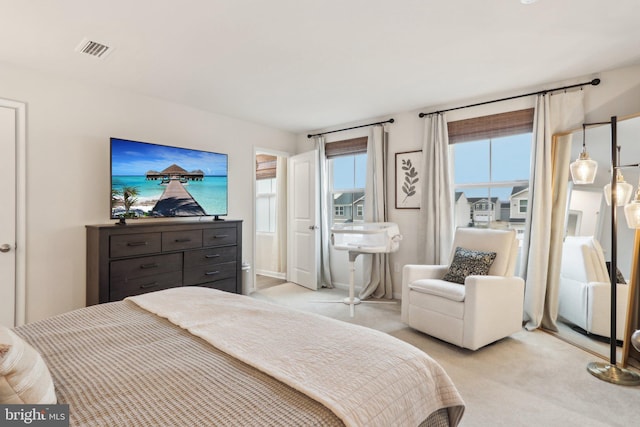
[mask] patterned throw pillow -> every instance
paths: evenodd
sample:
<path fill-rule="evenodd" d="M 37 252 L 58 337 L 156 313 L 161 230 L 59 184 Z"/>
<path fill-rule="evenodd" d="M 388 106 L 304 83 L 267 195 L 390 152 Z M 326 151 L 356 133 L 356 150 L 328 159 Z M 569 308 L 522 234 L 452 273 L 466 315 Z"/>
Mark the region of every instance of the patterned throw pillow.
<path fill-rule="evenodd" d="M 443 278 L 446 281 L 464 284 L 466 277 L 472 275 L 487 275 L 492 264 L 496 257 L 496 252 L 484 252 L 467 249 L 461 247 L 457 247 L 454 254 L 453 260 L 447 272 Z"/>
<path fill-rule="evenodd" d="M 624 277 L 620 270 L 616 267 L 616 282 L 619 284 L 627 284 L 627 282 Z M 610 277 L 611 267 L 611 262 L 606 261 L 606 265 L 608 274 L 608 277 Z"/>

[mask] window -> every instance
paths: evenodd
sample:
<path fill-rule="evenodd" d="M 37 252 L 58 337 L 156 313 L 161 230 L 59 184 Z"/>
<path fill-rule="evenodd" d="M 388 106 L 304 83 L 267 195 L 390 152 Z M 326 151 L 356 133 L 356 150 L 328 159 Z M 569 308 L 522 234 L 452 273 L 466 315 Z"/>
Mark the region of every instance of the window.
<path fill-rule="evenodd" d="M 456 195 L 456 212 L 470 212 L 471 223 L 466 224 L 466 215 L 455 215 L 460 219 L 456 226 L 468 226 L 516 229 L 521 236 L 528 205 L 528 192 L 530 165 L 531 134 L 533 121 L 533 110 L 529 109 L 449 123 L 449 130 L 454 169 L 454 187 Z"/>
<path fill-rule="evenodd" d="M 256 154 L 256 231 L 274 233 L 276 228 L 276 179 L 277 157 L 269 154 Z"/>
<path fill-rule="evenodd" d="M 332 223 L 357 222 L 364 222 L 364 190 L 366 178 L 366 149 L 367 137 L 327 143 L 326 150 L 330 180 L 330 188 L 333 204 L 333 213 Z"/>
<path fill-rule="evenodd" d="M 521 213 L 526 214 L 528 205 L 528 199 L 522 199 L 520 200 L 519 201 L 519 212 Z"/>
<path fill-rule="evenodd" d="M 256 181 L 256 232 L 266 232 L 275 233 L 276 223 L 276 178 L 269 178 L 267 179 L 260 179 Z"/>

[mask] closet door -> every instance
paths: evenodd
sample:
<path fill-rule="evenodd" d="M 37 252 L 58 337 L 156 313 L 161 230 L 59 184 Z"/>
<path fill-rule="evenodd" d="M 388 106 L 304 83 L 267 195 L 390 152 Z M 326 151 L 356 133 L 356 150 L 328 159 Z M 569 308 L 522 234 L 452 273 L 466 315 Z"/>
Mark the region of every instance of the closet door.
<path fill-rule="evenodd" d="M 0 200 L 2 200 L 0 211 L 0 324 L 11 327 L 15 326 L 16 276 L 16 159 L 16 111 L 12 108 L 0 107 Z"/>

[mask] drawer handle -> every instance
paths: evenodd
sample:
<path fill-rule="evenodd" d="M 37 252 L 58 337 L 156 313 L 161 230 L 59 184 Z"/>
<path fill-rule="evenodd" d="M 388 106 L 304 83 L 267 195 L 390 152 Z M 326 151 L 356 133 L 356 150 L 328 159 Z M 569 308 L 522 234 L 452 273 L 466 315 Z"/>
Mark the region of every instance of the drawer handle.
<path fill-rule="evenodd" d="M 148 245 L 148 242 L 144 241 L 140 242 L 129 242 L 128 241 L 127 246 L 132 247 L 140 246 L 144 246 Z"/>
<path fill-rule="evenodd" d="M 220 271 L 213 271 L 209 272 L 205 272 L 205 275 L 214 275 L 220 273 Z"/>
<path fill-rule="evenodd" d="M 206 257 L 204 258 L 208 258 L 207 259 L 220 257 L 220 254 L 208 254 L 204 256 Z"/>
<path fill-rule="evenodd" d="M 147 289 L 159 286 L 157 280 L 156 282 L 148 283 L 149 284 L 144 284 L 140 286 L 140 289 Z"/>
<path fill-rule="evenodd" d="M 214 239 L 226 238 L 230 236 L 227 234 L 223 235 L 215 235 L 211 237 Z"/>
<path fill-rule="evenodd" d="M 174 242 L 179 243 L 191 242 L 190 241 L 192 240 L 189 238 L 183 238 L 179 239 L 175 239 Z"/>
<path fill-rule="evenodd" d="M 143 269 L 148 269 L 160 267 L 158 263 L 150 263 L 148 264 L 144 264 L 140 265 L 140 268 Z"/>

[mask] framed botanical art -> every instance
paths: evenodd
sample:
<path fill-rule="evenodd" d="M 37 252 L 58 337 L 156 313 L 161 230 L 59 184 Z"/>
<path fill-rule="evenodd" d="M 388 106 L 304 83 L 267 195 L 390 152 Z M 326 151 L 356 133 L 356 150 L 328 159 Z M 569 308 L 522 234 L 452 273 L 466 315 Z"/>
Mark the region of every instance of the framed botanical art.
<path fill-rule="evenodd" d="M 395 153 L 395 205 L 396 209 L 420 209 L 421 190 L 423 177 L 422 164 L 422 150 L 415 151 Z"/>

